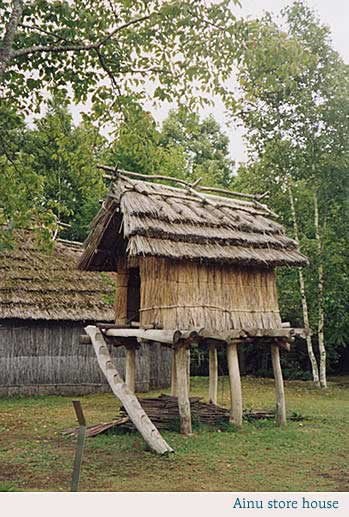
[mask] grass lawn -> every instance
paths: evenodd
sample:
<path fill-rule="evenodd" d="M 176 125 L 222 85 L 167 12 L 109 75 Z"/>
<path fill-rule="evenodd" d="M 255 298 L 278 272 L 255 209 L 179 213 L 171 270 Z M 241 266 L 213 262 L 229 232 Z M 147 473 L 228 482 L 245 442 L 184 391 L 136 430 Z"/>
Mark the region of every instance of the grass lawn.
<path fill-rule="evenodd" d="M 314 390 L 309 382 L 293 381 L 286 382 L 286 397 L 288 412 L 298 412 L 307 418 L 302 422 L 288 422 L 286 429 L 279 429 L 272 421 L 245 422 L 241 431 L 198 429 L 189 439 L 174 432 L 163 433 L 166 439 L 176 452 L 168 457 L 159 457 L 148 451 L 139 433 L 100 436 L 86 440 L 79 490 L 89 491 L 349 491 L 349 435 L 348 431 L 349 413 L 349 378 L 339 377 L 331 380 L 327 391 Z M 69 491 L 76 439 L 62 436 L 61 430 L 76 425 L 70 397 L 46 397 L 0 400 L 0 490 Z M 275 403 L 274 385 L 271 379 L 243 378 L 244 408 L 273 408 Z M 118 402 L 112 394 L 79 397 L 89 424 L 109 421 L 117 414 Z M 208 382 L 207 378 L 192 378 L 191 394 L 206 396 Z M 218 403 L 227 405 L 229 401 L 228 380 L 220 381 Z M 143 396 L 155 396 L 154 392 Z"/>

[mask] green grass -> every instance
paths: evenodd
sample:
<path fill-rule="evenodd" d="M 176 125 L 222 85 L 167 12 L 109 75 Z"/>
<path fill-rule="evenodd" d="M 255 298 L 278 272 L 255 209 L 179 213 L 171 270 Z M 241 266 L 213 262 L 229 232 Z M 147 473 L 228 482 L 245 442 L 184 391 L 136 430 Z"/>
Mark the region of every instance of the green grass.
<path fill-rule="evenodd" d="M 286 396 L 288 411 L 303 415 L 307 419 L 297 422 L 289 422 L 285 429 L 278 429 L 273 421 L 245 422 L 240 431 L 225 426 L 215 430 L 199 427 L 189 439 L 172 431 L 163 434 L 176 453 L 167 457 L 159 457 L 149 451 L 139 433 L 104 435 L 86 440 L 79 490 L 90 491 L 341 491 L 349 489 L 348 463 L 349 457 L 348 423 L 349 419 L 349 378 L 330 379 L 328 391 L 314 389 L 310 382 L 290 381 L 286 383 Z M 76 425 L 71 398 L 51 396 L 0 400 L 0 491 L 17 490 L 64 491 L 69 489 L 76 439 L 61 436 L 62 430 Z M 273 408 L 275 401 L 273 380 L 268 379 L 243 378 L 244 408 Z M 109 421 L 116 416 L 120 404 L 111 394 L 79 397 L 89 424 Z M 208 383 L 206 378 L 193 378 L 190 393 L 206 397 Z M 229 403 L 228 379 L 220 380 L 218 403 L 225 405 Z M 143 396 L 156 396 L 154 392 Z"/>

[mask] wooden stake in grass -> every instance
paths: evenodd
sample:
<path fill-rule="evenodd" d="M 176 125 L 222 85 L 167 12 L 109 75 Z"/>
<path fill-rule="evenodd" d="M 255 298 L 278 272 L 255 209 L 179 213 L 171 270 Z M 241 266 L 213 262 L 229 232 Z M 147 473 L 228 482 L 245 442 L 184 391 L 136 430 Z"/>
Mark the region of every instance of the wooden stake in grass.
<path fill-rule="evenodd" d="M 283 378 L 281 366 L 280 361 L 280 355 L 279 348 L 277 345 L 271 344 L 272 363 L 275 381 L 276 400 L 276 404 L 277 420 L 278 425 L 282 426 L 286 424 L 286 409 Z"/>
<path fill-rule="evenodd" d="M 175 350 L 175 355 L 177 379 L 177 387 L 178 403 L 180 419 L 180 429 L 182 434 L 186 435 L 190 435 L 192 431 L 191 413 L 189 397 L 187 372 L 188 362 L 188 357 L 186 348 L 184 344 L 178 345 Z"/>
<path fill-rule="evenodd" d="M 230 422 L 234 424 L 235 426 L 240 427 L 242 426 L 242 396 L 241 383 L 238 359 L 237 344 L 232 342 L 227 344 L 227 358 L 230 384 L 231 406 Z"/>
<path fill-rule="evenodd" d="M 86 431 L 86 422 L 81 405 L 80 401 L 74 400 L 73 403 L 74 408 L 79 424 L 79 430 L 77 443 L 72 476 L 71 487 L 71 492 L 77 492 L 79 483 L 80 473 L 83 451 L 84 444 Z"/>
<path fill-rule="evenodd" d="M 218 367 L 217 350 L 215 344 L 210 344 L 209 347 L 209 403 L 217 404 L 218 380 Z"/>

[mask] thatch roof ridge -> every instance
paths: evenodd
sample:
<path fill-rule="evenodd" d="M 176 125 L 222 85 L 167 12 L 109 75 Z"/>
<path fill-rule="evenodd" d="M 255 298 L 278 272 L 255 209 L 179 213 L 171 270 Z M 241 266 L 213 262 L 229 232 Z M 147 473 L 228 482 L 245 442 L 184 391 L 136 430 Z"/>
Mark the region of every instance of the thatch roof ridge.
<path fill-rule="evenodd" d="M 0 254 L 0 319 L 61 320 L 82 321 L 86 320 L 103 321 L 113 321 L 114 278 L 112 273 L 104 274 L 92 272 L 82 272 L 77 269 L 77 263 L 80 258 L 82 250 L 59 242 L 55 243 L 54 250 L 50 253 L 38 249 L 34 233 L 27 230 L 15 231 L 15 244 L 13 249 L 5 249 Z"/>
<path fill-rule="evenodd" d="M 307 264 L 307 259 L 299 252 L 297 242 L 287 237 L 283 226 L 274 220 L 274 215 L 267 206 L 254 200 L 248 201 L 212 194 L 197 194 L 190 189 L 132 179 L 120 175 L 112 184 L 108 195 L 92 224 L 92 230 L 86 242 L 86 249 L 80 262 L 80 269 L 107 269 L 113 267 L 110 256 L 114 253 L 121 253 L 120 246 L 131 256 L 155 256 L 179 259 L 232 263 L 255 266 L 271 267 L 287 265 L 300 266 Z"/>

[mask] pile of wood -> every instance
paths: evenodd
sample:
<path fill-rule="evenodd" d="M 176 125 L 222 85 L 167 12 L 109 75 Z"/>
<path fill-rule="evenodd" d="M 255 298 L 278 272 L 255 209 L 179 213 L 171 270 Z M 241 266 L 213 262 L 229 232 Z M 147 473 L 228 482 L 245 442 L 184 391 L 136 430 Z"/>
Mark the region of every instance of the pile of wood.
<path fill-rule="evenodd" d="M 152 422 L 158 429 L 171 430 L 179 430 L 179 417 L 178 402 L 176 397 L 166 395 L 162 395 L 157 398 L 149 398 L 139 399 L 140 404 Z M 229 422 L 229 409 L 212 404 L 204 403 L 200 397 L 191 397 L 190 401 L 192 420 L 194 424 L 215 426 L 218 427 Z M 122 406 L 120 412 L 120 417 L 112 422 L 94 425 L 87 428 L 86 436 L 95 436 L 106 432 L 114 428 L 118 428 L 126 430 L 135 430 L 135 427 Z M 275 419 L 275 413 L 270 411 L 260 411 L 247 411 L 243 414 L 248 420 L 253 419 Z M 77 434 L 78 429 L 68 429 L 63 433 L 72 436 Z"/>

